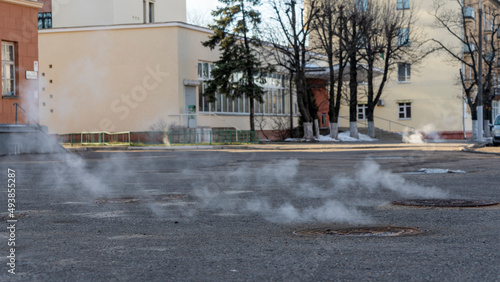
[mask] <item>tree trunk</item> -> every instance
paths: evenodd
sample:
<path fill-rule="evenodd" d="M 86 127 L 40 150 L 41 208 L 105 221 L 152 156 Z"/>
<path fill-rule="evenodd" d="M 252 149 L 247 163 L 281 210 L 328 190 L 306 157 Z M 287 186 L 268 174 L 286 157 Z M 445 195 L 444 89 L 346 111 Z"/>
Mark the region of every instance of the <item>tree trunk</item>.
<path fill-rule="evenodd" d="M 313 138 L 313 123 L 311 122 L 303 122 L 304 135 L 303 138 L 305 140 L 312 140 Z"/>
<path fill-rule="evenodd" d="M 330 122 L 329 126 L 330 130 L 330 137 L 334 139 L 338 139 L 338 123 Z"/>
<path fill-rule="evenodd" d="M 489 123 L 490 123 L 489 119 L 485 119 L 483 123 L 484 127 L 484 133 L 485 137 L 489 138 L 490 136 L 491 138 L 491 133 Z"/>
<path fill-rule="evenodd" d="M 374 121 L 368 121 L 368 133 L 369 137 L 374 138 L 376 138 L 376 134 L 375 129 Z"/>
<path fill-rule="evenodd" d="M 254 114 L 254 101 L 251 97 L 250 102 L 250 118 L 249 116 L 250 120 L 250 131 L 255 131 L 255 127 Z"/>
<path fill-rule="evenodd" d="M 359 139 L 359 134 L 357 124 L 357 122 L 350 122 L 350 137 L 352 137 L 358 139 Z"/>
<path fill-rule="evenodd" d="M 320 134 L 319 121 L 318 119 L 314 119 L 315 134 L 315 138 L 318 139 L 320 138 Z"/>
<path fill-rule="evenodd" d="M 477 140 L 478 138 L 478 123 L 477 119 L 473 120 L 472 121 L 472 140 Z"/>

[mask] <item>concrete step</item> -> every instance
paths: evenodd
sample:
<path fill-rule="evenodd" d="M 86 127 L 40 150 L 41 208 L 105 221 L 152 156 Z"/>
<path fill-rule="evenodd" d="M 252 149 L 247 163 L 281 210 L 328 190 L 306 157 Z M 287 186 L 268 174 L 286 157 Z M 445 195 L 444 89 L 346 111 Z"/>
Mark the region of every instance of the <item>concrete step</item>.
<path fill-rule="evenodd" d="M 34 154 L 49 153 L 58 153 L 67 152 L 56 140 L 48 135 L 43 131 L 44 129 L 37 126 L 27 125 L 10 125 L 2 124 L 0 127 L 0 155 Z"/>
<path fill-rule="evenodd" d="M 375 138 L 381 141 L 402 141 L 402 136 L 398 133 L 391 132 L 376 128 L 375 132 L 376 134 Z M 368 132 L 368 128 L 364 127 L 358 127 L 358 132 L 362 134 L 367 134 Z M 340 127 L 339 130 L 341 132 L 349 131 L 349 127 Z"/>

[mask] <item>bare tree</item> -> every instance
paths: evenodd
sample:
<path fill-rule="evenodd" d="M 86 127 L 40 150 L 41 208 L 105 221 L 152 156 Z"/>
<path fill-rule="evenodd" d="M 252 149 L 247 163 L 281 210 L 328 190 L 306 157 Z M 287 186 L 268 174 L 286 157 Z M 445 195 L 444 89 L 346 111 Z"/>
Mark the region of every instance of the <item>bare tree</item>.
<path fill-rule="evenodd" d="M 419 63 L 426 56 L 435 50 L 426 46 L 428 42 L 415 25 L 417 19 L 416 14 L 417 6 L 398 8 L 396 2 L 381 2 L 373 1 L 365 9 L 362 14 L 363 19 L 360 23 L 366 25 L 360 29 L 365 31 L 361 39 L 359 51 L 361 55 L 361 61 L 366 63 L 367 101 L 367 105 L 366 114 L 368 122 L 368 135 L 374 139 L 375 135 L 374 111 L 382 95 L 388 79 L 389 74 L 395 66 L 406 67 Z M 381 72 L 381 79 L 376 79 L 376 72 Z"/>
<path fill-rule="evenodd" d="M 273 116 L 272 119 L 271 117 L 272 121 L 273 135 L 279 140 L 284 140 L 287 138 L 291 137 L 288 129 L 289 127 L 289 121 L 287 117 L 281 116 Z"/>
<path fill-rule="evenodd" d="M 272 57 L 280 67 L 288 71 L 293 78 L 295 89 L 297 96 L 297 102 L 304 128 L 304 135 L 303 139 L 309 140 L 313 140 L 313 120 L 317 118 L 317 109 L 314 113 L 314 101 L 306 76 L 307 63 L 312 59 L 312 55 L 308 48 L 308 37 L 310 33 L 312 25 L 312 20 L 318 12 L 317 4 L 319 0 L 310 0 L 306 8 L 303 0 L 269 0 L 269 3 L 274 13 L 273 19 L 278 27 L 270 32 L 268 40 L 272 46 Z"/>
<path fill-rule="evenodd" d="M 498 32 L 498 25 L 495 25 L 499 18 L 498 8 L 485 11 L 485 21 L 484 26 L 485 34 L 484 38 L 486 44 L 483 45 L 483 56 L 479 59 L 479 33 L 472 21 L 475 17 L 475 8 L 478 3 L 469 1 L 465 4 L 462 0 L 455 0 L 452 8 L 449 1 L 441 0 L 435 0 L 432 14 L 435 19 L 435 26 L 446 30 L 455 41 L 461 44 L 453 44 L 437 39 L 431 39 L 436 43 L 439 48 L 449 54 L 452 59 L 461 63 L 462 67 L 459 71 L 459 75 L 465 98 L 471 112 L 472 121 L 473 139 L 477 139 L 478 125 L 478 95 L 476 95 L 478 84 L 480 59 L 484 63 L 482 68 L 484 85 L 482 89 L 483 99 L 486 103 L 485 110 L 487 110 L 494 94 L 494 90 L 497 86 L 494 78 L 496 77 L 495 69 L 497 65 L 498 41 L 497 36 Z M 485 111 L 485 128 L 487 125 L 490 112 Z M 489 129 L 484 131 L 489 133 Z"/>
<path fill-rule="evenodd" d="M 319 52 L 326 54 L 328 64 L 329 110 L 328 114 L 329 120 L 330 137 L 338 140 L 338 131 L 339 115 L 341 103 L 344 71 L 347 63 L 347 52 L 346 48 L 343 44 L 344 33 L 347 29 L 346 10 L 346 1 L 321 1 L 318 5 L 319 11 L 313 22 L 313 32 L 317 41 L 311 44 L 318 46 Z"/>

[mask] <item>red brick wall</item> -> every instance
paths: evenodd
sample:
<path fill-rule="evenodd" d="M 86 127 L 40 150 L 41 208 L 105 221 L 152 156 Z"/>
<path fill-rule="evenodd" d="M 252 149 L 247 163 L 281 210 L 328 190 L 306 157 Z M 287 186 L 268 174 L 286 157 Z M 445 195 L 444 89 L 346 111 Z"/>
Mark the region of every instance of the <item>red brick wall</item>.
<path fill-rule="evenodd" d="M 37 1 L 43 3 L 43 7 L 39 10 L 39 14 L 40 13 L 52 12 L 52 0 L 39 0 Z"/>
<path fill-rule="evenodd" d="M 326 87 L 325 80 L 317 79 L 310 79 L 309 83 L 310 82 L 318 110 L 317 116 L 321 127 L 328 127 L 329 125 L 328 110 L 329 112 L 329 95 L 325 87 Z M 322 118 L 323 114 L 326 114 L 326 123 L 322 124 Z"/>
<path fill-rule="evenodd" d="M 30 113 L 32 117 L 38 120 L 38 98 L 35 92 L 38 91 L 38 80 L 25 80 L 25 71 L 34 71 L 34 62 L 38 60 L 38 9 L 4 2 L 0 2 L 0 41 L 15 42 L 16 76 L 16 93 L 17 97 L 13 98 L 9 97 L 2 97 L 0 101 L 0 123 L 4 123 L 12 124 L 15 120 L 15 108 L 12 103 L 17 102 Z M 19 113 L 19 117 L 23 122 L 25 116 Z"/>

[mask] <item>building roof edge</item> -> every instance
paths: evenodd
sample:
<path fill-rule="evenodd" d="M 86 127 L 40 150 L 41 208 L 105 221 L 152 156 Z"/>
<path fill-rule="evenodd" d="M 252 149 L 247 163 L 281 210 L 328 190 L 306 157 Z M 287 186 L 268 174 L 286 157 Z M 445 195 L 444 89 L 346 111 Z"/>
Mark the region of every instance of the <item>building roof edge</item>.
<path fill-rule="evenodd" d="M 180 27 L 192 30 L 208 33 L 213 33 L 210 29 L 189 24 L 182 22 L 167 22 L 163 23 L 159 23 L 139 24 L 129 24 L 107 25 L 94 26 L 76 27 L 68 27 L 45 29 L 39 30 L 39 34 L 59 33 L 70 32 L 90 31 L 107 30 L 115 30 L 134 29 L 151 28 L 174 27 Z"/>
<path fill-rule="evenodd" d="M 0 2 L 3 2 L 11 4 L 19 5 L 38 9 L 42 8 L 44 4 L 33 0 L 0 0 Z"/>

